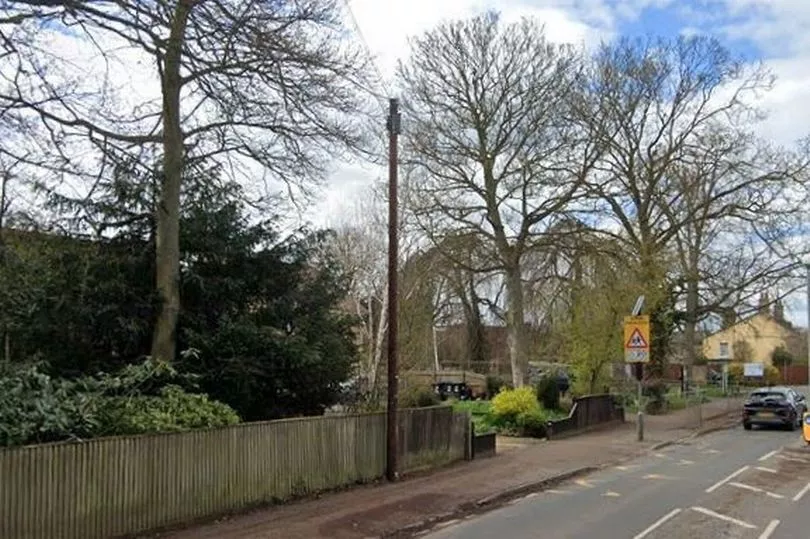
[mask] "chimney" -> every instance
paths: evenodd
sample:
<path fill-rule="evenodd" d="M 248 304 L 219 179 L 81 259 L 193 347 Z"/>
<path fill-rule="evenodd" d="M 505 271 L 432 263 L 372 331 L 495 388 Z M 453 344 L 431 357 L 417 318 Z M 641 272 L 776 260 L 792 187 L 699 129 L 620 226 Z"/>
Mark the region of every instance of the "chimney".
<path fill-rule="evenodd" d="M 776 320 L 780 322 L 785 322 L 784 306 L 781 300 L 777 300 L 774 305 L 773 311 L 773 315 Z"/>
<path fill-rule="evenodd" d="M 770 308 L 770 298 L 768 292 L 764 292 L 760 295 L 759 302 L 759 312 L 762 314 L 769 314 Z"/>
<path fill-rule="evenodd" d="M 722 328 L 726 329 L 736 324 L 737 320 L 736 321 L 737 316 L 736 311 L 732 308 L 727 308 L 723 310 L 722 317 Z"/>

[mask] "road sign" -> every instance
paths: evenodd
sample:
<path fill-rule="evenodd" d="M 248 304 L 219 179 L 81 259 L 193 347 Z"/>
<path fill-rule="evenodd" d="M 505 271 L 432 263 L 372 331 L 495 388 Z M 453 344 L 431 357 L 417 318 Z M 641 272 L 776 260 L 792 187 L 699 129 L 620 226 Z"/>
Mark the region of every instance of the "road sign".
<path fill-rule="evenodd" d="M 624 324 L 624 343 L 625 361 L 629 363 L 645 363 L 649 362 L 650 343 L 650 323 L 649 316 L 645 315 L 625 317 Z"/>

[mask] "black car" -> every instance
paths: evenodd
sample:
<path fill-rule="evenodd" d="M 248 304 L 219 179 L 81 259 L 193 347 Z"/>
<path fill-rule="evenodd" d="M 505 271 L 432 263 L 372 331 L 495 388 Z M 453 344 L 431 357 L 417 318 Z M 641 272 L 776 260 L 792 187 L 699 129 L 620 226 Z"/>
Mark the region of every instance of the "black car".
<path fill-rule="evenodd" d="M 747 430 L 751 430 L 754 425 L 788 427 L 791 431 L 801 426 L 802 417 L 807 408 L 805 396 L 788 387 L 768 387 L 758 389 L 751 392 L 744 403 L 743 416 L 743 427 Z"/>

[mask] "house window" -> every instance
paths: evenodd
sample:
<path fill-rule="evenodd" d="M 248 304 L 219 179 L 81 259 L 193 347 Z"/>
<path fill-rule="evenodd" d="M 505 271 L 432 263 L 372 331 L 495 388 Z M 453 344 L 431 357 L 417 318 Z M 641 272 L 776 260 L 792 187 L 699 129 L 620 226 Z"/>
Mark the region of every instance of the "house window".
<path fill-rule="evenodd" d="M 729 343 L 727 342 L 720 342 L 719 347 L 719 358 L 722 359 L 726 359 L 730 358 L 730 354 Z"/>

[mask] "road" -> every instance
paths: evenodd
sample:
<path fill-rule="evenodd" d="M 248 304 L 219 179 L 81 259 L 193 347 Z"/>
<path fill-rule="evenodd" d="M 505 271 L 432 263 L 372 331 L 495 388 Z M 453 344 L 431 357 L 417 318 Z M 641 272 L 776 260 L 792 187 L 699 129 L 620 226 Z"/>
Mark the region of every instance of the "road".
<path fill-rule="evenodd" d="M 802 440 L 800 431 L 757 430 L 747 431 L 737 428 L 703 436 L 619 466 L 607 469 L 554 489 L 522 498 L 499 510 L 450 524 L 425 536 L 431 539 L 547 538 L 552 539 L 712 539 L 720 538 L 749 539 L 794 539 L 810 536 L 810 449 Z"/>

